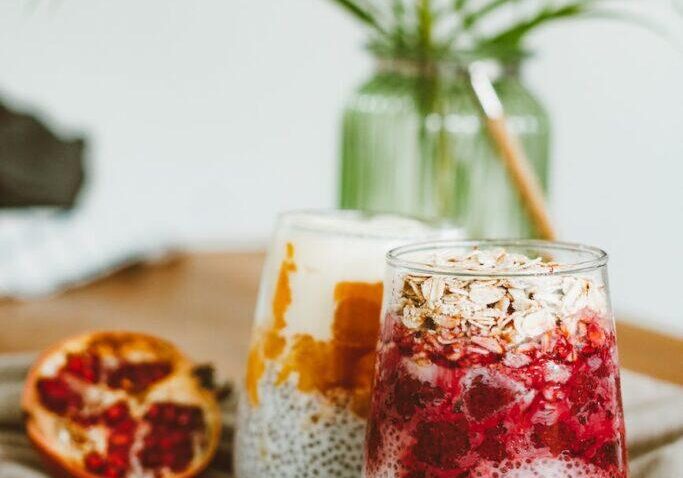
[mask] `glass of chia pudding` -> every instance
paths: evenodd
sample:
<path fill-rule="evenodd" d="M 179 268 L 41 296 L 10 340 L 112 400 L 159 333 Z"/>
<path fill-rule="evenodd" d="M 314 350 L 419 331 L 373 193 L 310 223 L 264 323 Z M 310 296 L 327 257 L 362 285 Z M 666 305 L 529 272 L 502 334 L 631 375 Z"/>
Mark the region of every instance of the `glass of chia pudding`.
<path fill-rule="evenodd" d="M 413 478 L 624 478 L 628 476 L 614 324 L 609 302 L 606 271 L 607 255 L 599 249 L 578 245 L 538 241 L 442 241 L 400 247 L 389 252 L 385 295 L 372 402 L 367 429 L 364 474 L 366 478 L 392 477 Z"/>
<path fill-rule="evenodd" d="M 235 468 L 238 478 L 255 478 L 358 477 L 361 473 L 365 432 L 380 324 L 386 251 L 393 247 L 412 241 L 458 236 L 457 231 L 429 225 L 411 218 L 386 215 L 368 215 L 353 211 L 288 212 L 280 217 L 263 272 L 248 359 L 245 386 L 239 403 L 235 449 Z"/>

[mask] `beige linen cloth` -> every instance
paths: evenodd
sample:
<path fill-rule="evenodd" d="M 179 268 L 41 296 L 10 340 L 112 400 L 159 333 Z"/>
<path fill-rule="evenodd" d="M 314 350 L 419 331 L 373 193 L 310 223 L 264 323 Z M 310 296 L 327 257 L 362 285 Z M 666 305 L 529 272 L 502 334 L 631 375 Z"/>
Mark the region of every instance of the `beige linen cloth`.
<path fill-rule="evenodd" d="M 624 370 L 622 374 L 622 382 L 631 469 L 631 478 L 683 478 L 683 388 Z M 39 458 L 32 449 L 23 432 L 19 400 L 24 377 L 33 357 L 25 355 L 0 355 L 0 478 L 47 478 Z M 230 458 L 232 451 L 231 441 L 234 419 L 234 398 L 223 404 L 224 428 L 223 440 L 216 458 L 203 477 L 209 478 L 229 478 Z"/>

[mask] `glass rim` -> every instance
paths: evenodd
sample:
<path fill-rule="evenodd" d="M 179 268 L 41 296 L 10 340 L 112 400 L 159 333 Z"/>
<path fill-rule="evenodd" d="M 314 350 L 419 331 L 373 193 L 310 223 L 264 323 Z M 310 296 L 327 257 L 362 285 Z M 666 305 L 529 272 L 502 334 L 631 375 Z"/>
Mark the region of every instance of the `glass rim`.
<path fill-rule="evenodd" d="M 386 261 L 389 266 L 405 269 L 418 274 L 443 275 L 457 277 L 487 278 L 504 277 L 530 277 L 553 276 L 573 274 L 595 270 L 606 265 L 609 258 L 607 252 L 599 248 L 578 243 L 543 240 L 511 239 L 459 240 L 446 239 L 442 240 L 417 242 L 400 246 L 389 250 L 386 255 Z M 446 249 L 480 249 L 493 247 L 510 248 L 536 248 L 549 252 L 555 251 L 570 252 L 591 255 L 589 259 L 565 262 L 561 263 L 550 271 L 475 271 L 458 270 L 452 267 L 431 265 L 423 261 L 401 259 L 406 254 L 432 250 L 436 251 Z"/>
<path fill-rule="evenodd" d="M 450 230 L 461 231 L 460 227 L 453 222 L 441 219 L 433 220 L 412 215 L 396 213 L 373 211 L 365 211 L 356 209 L 314 208 L 303 208 L 283 211 L 277 214 L 277 225 L 291 227 L 301 231 L 319 234 L 334 234 L 347 237 L 372 239 L 401 240 L 420 240 L 421 236 L 426 242 L 430 237 L 434 238 L 439 234 Z M 331 226 L 327 224 L 306 224 L 305 220 L 313 218 L 370 219 L 374 217 L 385 217 L 412 221 L 423 228 L 423 230 L 403 233 L 397 233 L 404 228 L 398 226 L 392 231 L 375 231 L 364 229 L 353 230 L 339 226 Z"/>

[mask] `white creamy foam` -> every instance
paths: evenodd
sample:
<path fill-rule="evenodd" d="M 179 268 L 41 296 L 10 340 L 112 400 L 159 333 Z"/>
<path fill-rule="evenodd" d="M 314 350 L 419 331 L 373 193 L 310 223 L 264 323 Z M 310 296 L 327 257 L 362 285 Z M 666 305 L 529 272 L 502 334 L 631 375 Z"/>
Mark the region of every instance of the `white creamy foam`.
<path fill-rule="evenodd" d="M 271 306 L 280 267 L 286 256 L 287 244 L 292 244 L 294 251 L 293 261 L 298 269 L 289 275 L 293 301 L 288 308 L 286 317 L 287 327 L 283 332 L 287 335 L 306 333 L 323 340 L 330 339 L 330 327 L 334 312 L 334 291 L 337 284 L 346 281 L 376 283 L 384 280 L 385 255 L 388 250 L 399 245 L 420 240 L 444 238 L 457 238 L 460 234 L 458 230 L 432 227 L 414 219 L 390 215 L 365 215 L 350 211 L 331 212 L 311 212 L 293 213 L 283 216 L 272 244 L 263 274 L 263 281 L 257 306 L 256 324 L 267 325 L 272 318 Z"/>
<path fill-rule="evenodd" d="M 486 461 L 480 463 L 468 476 L 475 478 L 490 478 L 494 476 L 500 478 L 612 478 L 616 475 L 579 459 L 542 457 L 527 460 L 522 459 L 511 462 L 507 460 L 496 464 Z M 384 449 L 380 453 L 379 460 L 371 467 L 364 468 L 362 478 L 396 478 L 406 472 L 400 464 L 400 457 L 408 443 L 403 439 L 395 439 L 390 443 L 383 444 Z"/>
<path fill-rule="evenodd" d="M 495 465 L 485 463 L 472 472 L 471 476 L 478 478 L 488 478 L 492 476 L 492 473 L 497 472 L 500 478 L 612 478 L 614 475 L 605 470 L 584 462 L 578 459 L 560 458 L 537 458 L 532 460 L 528 463 L 524 460 L 515 463 L 505 462 Z"/>

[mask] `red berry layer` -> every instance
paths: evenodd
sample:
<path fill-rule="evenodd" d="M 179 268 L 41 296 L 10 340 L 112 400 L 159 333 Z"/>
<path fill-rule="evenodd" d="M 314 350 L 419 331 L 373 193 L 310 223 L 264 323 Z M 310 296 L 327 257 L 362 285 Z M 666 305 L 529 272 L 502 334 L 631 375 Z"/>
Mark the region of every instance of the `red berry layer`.
<path fill-rule="evenodd" d="M 589 314 L 581 320 L 588 325 L 582 337 L 571 337 L 559 327 L 543 336 L 531 347 L 527 344 L 511 358 L 502 354 L 470 352 L 453 362 L 450 348 L 440 351 L 430 346 L 421 334 L 404 327 L 399 319 L 391 315 L 387 317 L 380 354 L 371 415 L 369 420 L 366 468 L 370 477 L 391 462 L 396 476 L 409 478 L 430 477 L 439 478 L 487 476 L 505 477 L 507 472 L 541 459 L 554 459 L 584 465 L 605 478 L 627 478 L 623 421 L 614 333 L 601 319 Z"/>

